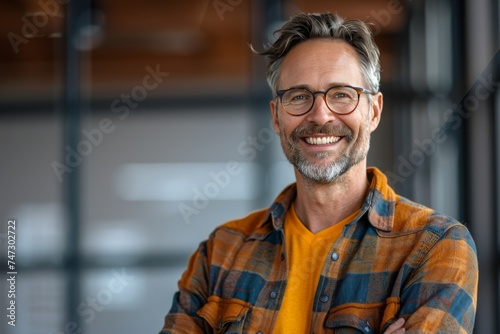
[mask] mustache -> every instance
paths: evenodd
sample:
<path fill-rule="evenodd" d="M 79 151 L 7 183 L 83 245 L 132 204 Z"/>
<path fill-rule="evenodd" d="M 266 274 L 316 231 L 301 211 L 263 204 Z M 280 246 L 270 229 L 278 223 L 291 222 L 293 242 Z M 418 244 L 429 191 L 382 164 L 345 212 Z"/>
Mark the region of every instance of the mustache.
<path fill-rule="evenodd" d="M 353 131 L 345 125 L 339 124 L 326 124 L 322 125 L 314 124 L 306 124 L 300 126 L 293 130 L 290 137 L 294 140 L 299 140 L 300 138 L 319 134 L 323 135 L 340 136 L 345 137 L 350 141 L 353 137 Z"/>

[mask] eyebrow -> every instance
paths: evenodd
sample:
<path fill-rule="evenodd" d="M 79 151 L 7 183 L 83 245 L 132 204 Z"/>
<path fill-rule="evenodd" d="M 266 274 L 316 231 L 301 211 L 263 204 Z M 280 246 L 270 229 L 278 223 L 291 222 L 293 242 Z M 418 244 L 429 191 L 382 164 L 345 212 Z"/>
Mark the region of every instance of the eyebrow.
<path fill-rule="evenodd" d="M 308 89 L 312 91 L 313 90 L 309 85 L 305 84 L 301 84 L 297 85 L 294 85 L 287 88 L 282 89 L 278 89 L 278 90 L 297 89 L 304 89 L 304 88 Z M 332 87 L 339 86 L 352 86 L 354 85 L 344 82 L 334 82 L 328 84 L 327 89 Z"/>

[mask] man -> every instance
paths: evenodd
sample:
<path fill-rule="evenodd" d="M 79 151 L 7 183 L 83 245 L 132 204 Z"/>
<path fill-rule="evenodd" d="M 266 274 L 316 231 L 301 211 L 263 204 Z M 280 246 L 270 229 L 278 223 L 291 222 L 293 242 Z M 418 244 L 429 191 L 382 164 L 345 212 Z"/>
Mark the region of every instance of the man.
<path fill-rule="evenodd" d="M 297 182 L 286 188 L 269 209 L 253 213 L 245 218 L 229 222 L 216 229 L 191 258 L 161 333 L 411 333 L 471 333 L 474 325 L 478 276 L 476 249 L 468 229 L 455 220 L 398 196 L 388 185 L 386 177 L 376 168 L 367 168 L 366 162 L 371 132 L 378 128 L 384 99 L 379 91 L 380 74 L 378 49 L 366 24 L 358 20 L 345 21 L 333 14 L 298 14 L 283 26 L 275 43 L 262 53 L 268 57 L 268 81 L 275 94 L 270 106 L 275 131 L 279 136 L 285 154 L 294 167 Z"/>

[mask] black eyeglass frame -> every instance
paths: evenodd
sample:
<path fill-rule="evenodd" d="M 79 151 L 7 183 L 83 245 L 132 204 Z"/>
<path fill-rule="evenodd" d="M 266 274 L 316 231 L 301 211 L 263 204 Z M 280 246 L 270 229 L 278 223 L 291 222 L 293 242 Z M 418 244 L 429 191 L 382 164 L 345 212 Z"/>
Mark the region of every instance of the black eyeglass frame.
<path fill-rule="evenodd" d="M 359 104 L 360 97 L 362 93 L 373 95 L 379 92 L 373 92 L 367 89 L 361 87 L 357 87 L 348 85 L 336 85 L 330 87 L 325 91 L 313 91 L 305 87 L 297 87 L 281 90 L 276 90 L 276 97 L 279 98 L 282 107 L 289 115 L 294 116 L 301 116 L 306 114 L 313 108 L 316 98 L 316 94 L 323 94 L 323 99 L 325 103 L 329 110 L 335 114 L 342 115 L 347 115 L 351 113 L 356 109 Z M 345 113 L 340 113 L 335 111 L 331 108 L 326 99 L 326 95 L 330 90 L 336 88 L 349 88 L 353 89 L 357 92 L 358 96 L 357 102 L 353 109 L 349 112 Z M 296 90 L 298 89 L 303 90 L 308 92 L 312 94 L 313 98 L 313 102 L 308 110 L 302 113 L 298 114 L 293 114 L 286 110 L 283 104 L 282 98 L 285 93 L 292 90 Z"/>

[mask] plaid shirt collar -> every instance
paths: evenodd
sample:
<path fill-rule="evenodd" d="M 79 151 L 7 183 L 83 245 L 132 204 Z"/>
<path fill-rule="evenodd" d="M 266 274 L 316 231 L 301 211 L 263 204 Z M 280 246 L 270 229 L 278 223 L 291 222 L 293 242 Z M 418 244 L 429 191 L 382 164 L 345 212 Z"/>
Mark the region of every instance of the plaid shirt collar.
<path fill-rule="evenodd" d="M 391 232 L 394 225 L 394 212 L 396 200 L 396 195 L 392 188 L 388 185 L 386 176 L 381 171 L 374 167 L 367 168 L 367 175 L 371 183 L 369 191 L 362 208 L 355 220 L 357 220 L 367 213 L 369 223 L 378 230 L 387 232 Z M 294 183 L 284 189 L 271 206 L 266 217 L 250 238 L 263 239 L 267 235 L 273 231 L 282 230 L 286 213 L 293 201 L 295 200 L 297 192 L 296 184 Z"/>

